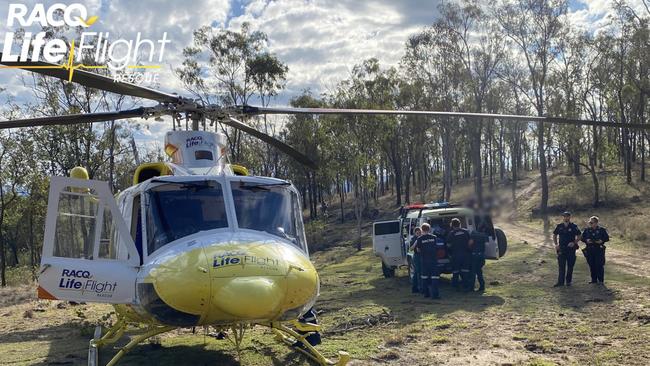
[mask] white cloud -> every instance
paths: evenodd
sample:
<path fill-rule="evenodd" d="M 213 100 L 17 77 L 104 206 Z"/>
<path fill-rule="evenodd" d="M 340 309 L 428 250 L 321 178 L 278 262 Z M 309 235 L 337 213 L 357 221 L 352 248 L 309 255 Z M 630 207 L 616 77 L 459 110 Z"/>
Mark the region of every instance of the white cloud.
<path fill-rule="evenodd" d="M 210 24 L 237 30 L 243 22 L 250 22 L 254 29 L 258 29 L 268 34 L 270 50 L 289 66 L 287 88 L 274 103 L 283 105 L 303 89 L 310 88 L 315 95 L 334 87 L 338 82 L 348 77 L 353 66 L 366 58 L 377 57 L 383 66 L 397 65 L 403 54 L 404 44 L 409 36 L 435 21 L 439 0 L 378 0 L 374 1 L 342 0 L 187 0 L 180 1 L 162 0 L 142 1 L 128 0 L 83 0 L 90 14 L 98 14 L 100 19 L 91 29 L 111 32 L 111 36 L 133 39 L 138 31 L 148 38 L 159 39 L 165 31 L 172 42 L 166 50 L 160 85 L 161 90 L 183 93 L 180 83 L 173 74 L 171 67 L 179 67 L 182 61 L 182 49 L 191 43 L 193 29 Z M 571 0 L 571 18 L 572 23 L 592 32 L 607 26 L 607 15 L 612 13 L 612 0 Z M 23 86 L 19 76 L 26 72 L 13 70 L 0 70 L 0 85 L 19 101 L 29 101 L 31 91 Z M 156 137 L 160 138 L 170 124 L 147 122 L 150 126 L 149 132 L 139 132 L 137 137 L 143 141 Z M 8 5 L 0 5 L 0 41 L 9 29 L 6 24 Z M 636 8 L 642 10 L 641 0 L 628 1 Z M 46 5 L 60 2 L 71 3 L 75 1 L 51 0 Z M 28 6 L 41 0 L 28 0 Z M 142 102 L 147 106 L 154 103 Z"/>
<path fill-rule="evenodd" d="M 326 0 L 322 1 L 303 1 L 299 0 L 273 1 L 256 0 L 246 6 L 244 14 L 229 21 L 228 28 L 238 29 L 243 22 L 249 22 L 253 27 L 266 33 L 269 38 L 269 48 L 282 60 L 288 64 L 289 70 L 287 89 L 279 97 L 276 103 L 285 105 L 292 96 L 307 88 L 318 94 L 347 77 L 353 66 L 370 57 L 377 57 L 384 66 L 396 65 L 403 54 L 404 45 L 408 36 L 434 21 L 436 14 L 438 1 L 375 1 L 371 2 Z"/>

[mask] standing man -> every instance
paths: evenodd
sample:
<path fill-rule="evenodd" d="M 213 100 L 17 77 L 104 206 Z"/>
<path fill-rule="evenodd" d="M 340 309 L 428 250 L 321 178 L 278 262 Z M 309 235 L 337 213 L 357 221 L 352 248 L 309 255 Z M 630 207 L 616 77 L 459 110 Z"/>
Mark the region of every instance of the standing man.
<path fill-rule="evenodd" d="M 461 222 L 457 217 L 451 220 L 451 230 L 447 236 L 447 244 L 451 251 L 452 279 L 452 286 L 458 290 L 459 290 L 459 277 L 461 278 L 464 290 L 469 292 L 470 280 L 471 256 L 471 252 L 469 247 L 470 235 L 467 229 L 461 228 Z"/>
<path fill-rule="evenodd" d="M 422 231 L 420 227 L 416 227 L 414 230 L 414 235 L 411 237 L 410 242 L 409 249 L 413 251 L 413 265 L 414 271 L 412 279 L 412 293 L 416 293 L 420 291 L 421 285 L 420 287 L 421 278 L 420 280 L 421 270 L 420 272 L 421 266 L 421 256 L 419 252 L 415 248 L 415 243 L 418 238 L 422 235 Z"/>
<path fill-rule="evenodd" d="M 553 238 L 559 266 L 557 283 L 552 287 L 571 286 L 573 269 L 576 261 L 576 249 L 577 251 L 581 233 L 576 224 L 571 222 L 571 213 L 567 211 L 563 213 L 563 222 L 557 225 L 553 233 Z"/>
<path fill-rule="evenodd" d="M 439 278 L 436 253 L 436 237 L 430 233 L 430 226 L 427 222 L 421 225 L 422 235 L 416 239 L 416 241 L 414 245 L 415 251 L 420 253 L 421 263 L 421 291 L 424 295 L 424 297 L 430 297 L 437 300 L 439 296 L 438 284 Z"/>
<path fill-rule="evenodd" d="M 591 274 L 591 283 L 604 283 L 605 248 L 606 250 L 605 242 L 609 241 L 609 237 L 607 231 L 604 227 L 599 226 L 599 218 L 596 216 L 592 216 L 589 220 L 589 226 L 583 230 L 582 237 L 582 241 L 586 243 L 586 247 L 583 251 L 589 265 Z"/>
<path fill-rule="evenodd" d="M 470 235 L 471 239 L 470 244 L 472 252 L 471 257 L 471 289 L 473 290 L 475 285 L 476 279 L 478 279 L 479 287 L 478 291 L 483 292 L 485 289 L 485 284 L 482 269 L 485 264 L 485 244 L 489 241 L 489 237 L 485 233 L 486 229 L 483 224 L 476 230 L 472 231 Z"/>

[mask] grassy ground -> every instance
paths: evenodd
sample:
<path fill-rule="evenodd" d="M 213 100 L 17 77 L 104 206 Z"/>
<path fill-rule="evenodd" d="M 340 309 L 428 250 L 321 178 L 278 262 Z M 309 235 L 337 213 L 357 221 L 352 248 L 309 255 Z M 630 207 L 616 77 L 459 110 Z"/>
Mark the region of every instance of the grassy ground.
<path fill-rule="evenodd" d="M 551 289 L 555 274 L 554 260 L 548 250 L 530 243 L 525 244 L 511 236 L 511 245 L 507 256 L 499 261 L 490 261 L 485 270 L 489 286 L 484 294 L 465 294 L 452 292 L 446 280 L 442 286 L 442 300 L 431 301 L 411 294 L 405 272 L 392 279 L 382 279 L 379 262 L 367 248 L 359 252 L 349 247 L 339 247 L 314 255 L 322 278 L 322 296 L 317 304 L 324 329 L 324 343 L 318 348 L 332 358 L 339 349 L 352 353 L 354 364 L 373 364 L 382 363 L 418 365 L 435 364 L 494 364 L 545 365 L 558 364 L 647 365 L 650 361 L 650 297 L 647 277 L 626 274 L 614 262 L 607 265 L 607 288 L 587 284 L 588 275 L 584 260 L 578 259 L 575 284 L 572 288 Z M 34 364 L 83 364 L 92 327 L 110 307 L 98 305 L 71 306 L 25 298 L 28 288 L 14 288 L 11 293 L 5 290 L 2 295 L 6 302 L 0 309 L 0 363 L 13 365 Z M 188 364 L 237 364 L 237 355 L 228 342 L 205 337 L 201 328 L 196 335 L 185 329 L 163 337 L 161 346 L 141 345 L 124 358 L 123 364 L 169 365 Z M 304 358 L 274 344 L 266 331 L 256 328 L 245 340 L 241 363 L 247 365 L 289 364 L 296 365 L 309 364 Z"/>
<path fill-rule="evenodd" d="M 441 286 L 442 299 L 431 301 L 412 294 L 404 270 L 396 278 L 384 279 L 381 275 L 380 261 L 370 253 L 370 222 L 363 224 L 363 250 L 356 251 L 353 242 L 357 228 L 352 220 L 341 226 L 333 216 L 326 224 L 318 224 L 313 240 L 320 248 L 329 248 L 312 255 L 321 276 L 321 296 L 317 304 L 325 338 L 319 349 L 328 357 L 335 358 L 337 351 L 344 350 L 352 354 L 354 365 L 463 365 L 648 365 L 650 360 L 650 260 L 636 253 L 647 245 L 641 236 L 647 223 L 646 187 L 620 188 L 619 204 L 593 211 L 579 199 L 571 204 L 577 217 L 599 214 L 613 235 L 606 271 L 607 287 L 588 285 L 588 270 L 583 258 L 578 258 L 573 287 L 554 289 L 556 265 L 542 219 L 528 215 L 535 203 L 538 190 L 533 177 L 518 182 L 518 210 L 501 222 L 509 239 L 509 251 L 502 260 L 488 262 L 485 271 L 488 286 L 485 294 L 452 292 L 446 279 Z M 36 300 L 34 284 L 0 289 L 0 365 L 70 365 L 85 364 L 88 343 L 95 325 L 113 320 L 104 316 L 113 309 L 109 306 L 92 304 L 75 306 L 64 303 Z M 205 336 L 202 328 L 181 330 L 161 336 L 161 345 L 140 345 L 122 360 L 123 365 L 175 365 L 240 364 L 238 356 L 229 342 Z M 305 358 L 273 342 L 269 332 L 257 327 L 246 335 L 240 360 L 242 365 L 310 365 Z M 568 201 L 571 196 L 561 192 L 580 191 L 581 180 L 556 174 L 551 179 L 553 205 L 558 204 L 558 194 Z M 387 218 L 397 216 L 391 208 L 392 197 L 380 199 L 380 217 Z M 103 363 L 116 351 L 108 348 L 101 353 Z M 522 220 L 512 223 L 513 216 Z M 551 216 L 549 225 L 557 219 Z"/>

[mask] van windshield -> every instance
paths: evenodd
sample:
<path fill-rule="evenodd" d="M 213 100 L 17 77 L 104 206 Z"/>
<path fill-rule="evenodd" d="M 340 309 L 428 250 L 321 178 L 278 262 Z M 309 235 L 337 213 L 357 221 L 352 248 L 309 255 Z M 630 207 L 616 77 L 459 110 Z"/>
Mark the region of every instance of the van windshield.
<path fill-rule="evenodd" d="M 300 215 L 302 211 L 299 202 L 297 194 L 290 188 L 290 184 L 285 182 L 277 182 L 265 183 L 241 181 L 233 181 L 231 184 L 236 215 L 239 228 L 243 228 L 261 231 L 286 239 L 298 247 L 304 250 L 304 231 Z"/>
<path fill-rule="evenodd" d="M 227 215 L 225 207 L 222 187 L 217 181 L 194 181 L 192 182 L 166 182 L 147 191 L 148 201 L 146 225 L 147 229 L 147 249 L 150 254 L 169 243 L 173 241 L 201 231 L 228 227 Z"/>

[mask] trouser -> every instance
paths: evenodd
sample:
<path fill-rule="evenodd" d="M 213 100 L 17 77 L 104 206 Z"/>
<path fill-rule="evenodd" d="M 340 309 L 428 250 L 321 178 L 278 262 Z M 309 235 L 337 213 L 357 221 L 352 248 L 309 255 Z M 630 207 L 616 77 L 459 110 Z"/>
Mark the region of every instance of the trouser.
<path fill-rule="evenodd" d="M 318 324 L 315 311 L 312 307 L 304 314 L 298 319 L 299 322 L 304 323 Z M 321 336 L 319 332 L 313 332 L 308 335 L 305 339 L 310 345 L 315 346 L 321 343 Z M 305 334 L 307 332 L 297 331 L 301 334 Z"/>
<path fill-rule="evenodd" d="M 471 272 L 474 276 L 471 281 L 471 288 L 473 289 L 475 285 L 475 281 L 477 278 L 479 285 L 480 290 L 485 288 L 485 283 L 482 269 L 485 263 L 484 255 L 472 255 L 472 268 Z"/>
<path fill-rule="evenodd" d="M 576 256 L 575 251 L 571 250 L 567 250 L 565 251 L 561 250 L 557 255 L 559 269 L 558 272 L 558 284 L 571 284 L 572 280 L 573 269 L 576 261 Z"/>
<path fill-rule="evenodd" d="M 421 277 L 420 279 L 421 273 L 421 261 L 420 257 L 422 257 L 418 254 L 414 254 L 412 258 L 413 258 L 413 265 L 414 271 L 412 281 L 412 291 L 415 292 L 421 291 L 421 285 L 420 287 Z"/>
<path fill-rule="evenodd" d="M 470 289 L 471 284 L 473 280 L 473 277 L 471 273 L 471 260 L 470 256 L 465 255 L 461 256 L 457 255 L 453 255 L 451 259 L 452 269 L 452 286 L 458 289 L 459 283 L 461 279 L 463 288 Z"/>
<path fill-rule="evenodd" d="M 583 251 L 590 269 L 591 279 L 592 282 L 604 282 L 604 276 L 605 254 L 605 247 L 593 246 L 589 246 Z"/>
<path fill-rule="evenodd" d="M 438 267 L 435 263 L 422 263 L 420 276 L 421 280 L 421 290 L 425 297 L 439 298 L 439 294 L 438 283 L 440 278 L 439 274 Z"/>

